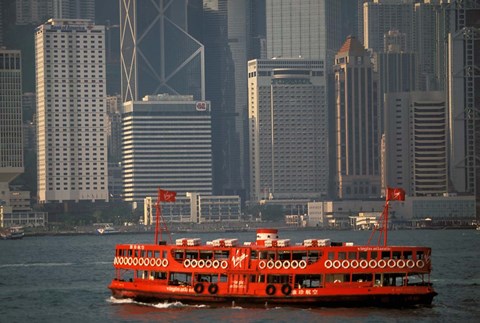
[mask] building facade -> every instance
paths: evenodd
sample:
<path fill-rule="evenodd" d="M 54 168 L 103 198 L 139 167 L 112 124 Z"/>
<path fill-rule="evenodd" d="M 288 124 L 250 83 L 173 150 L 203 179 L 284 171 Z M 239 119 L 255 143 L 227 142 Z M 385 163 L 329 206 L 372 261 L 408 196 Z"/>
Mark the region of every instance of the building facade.
<path fill-rule="evenodd" d="M 319 198 L 327 195 L 329 186 L 328 125 L 326 97 L 326 80 L 324 62 L 319 60 L 287 59 L 277 59 L 275 60 L 253 60 L 248 63 L 250 166 L 250 200 L 257 201 L 262 199 L 311 198 Z"/>
<path fill-rule="evenodd" d="M 146 196 L 156 196 L 158 188 L 176 191 L 179 197 L 189 192 L 207 195 L 212 195 L 212 150 L 210 101 L 195 101 L 193 96 L 162 95 L 146 96 L 143 101 L 132 101 L 124 103 L 122 114 L 122 159 L 123 201 L 142 203 Z"/>
<path fill-rule="evenodd" d="M 50 19 L 48 22 L 38 27 L 35 32 L 36 83 L 37 107 L 37 178 L 38 199 L 40 203 L 88 200 L 108 200 L 108 180 L 106 122 L 106 91 L 104 26 L 95 25 L 89 20 Z"/>

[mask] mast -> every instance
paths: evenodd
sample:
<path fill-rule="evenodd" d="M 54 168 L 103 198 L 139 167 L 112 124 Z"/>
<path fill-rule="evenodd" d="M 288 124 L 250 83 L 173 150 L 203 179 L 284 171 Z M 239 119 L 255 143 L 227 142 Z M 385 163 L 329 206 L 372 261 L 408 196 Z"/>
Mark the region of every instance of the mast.
<path fill-rule="evenodd" d="M 156 218 L 155 233 L 155 237 L 154 241 L 156 246 L 159 242 L 158 236 L 160 233 L 160 242 L 162 239 L 162 231 L 164 231 L 168 234 L 171 244 L 172 242 L 172 238 L 170 233 L 167 227 L 166 222 L 163 218 L 161 212 L 161 202 L 176 202 L 176 192 L 163 190 L 159 188 L 158 191 L 158 195 L 156 205 Z"/>

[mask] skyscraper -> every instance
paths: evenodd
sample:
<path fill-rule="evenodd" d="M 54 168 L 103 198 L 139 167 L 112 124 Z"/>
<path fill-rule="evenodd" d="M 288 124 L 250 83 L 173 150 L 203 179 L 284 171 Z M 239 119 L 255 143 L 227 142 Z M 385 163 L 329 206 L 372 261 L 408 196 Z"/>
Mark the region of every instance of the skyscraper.
<path fill-rule="evenodd" d="M 140 1 L 136 0 L 120 0 L 120 42 L 121 58 L 122 102 L 141 100 L 145 95 L 165 93 L 187 95 L 193 95 L 195 100 L 205 100 L 205 78 L 204 47 L 192 34 L 196 32 L 201 32 L 201 2 L 192 0 L 185 1 L 163 0 Z"/>
<path fill-rule="evenodd" d="M 254 60 L 248 62 L 250 158 L 250 199 L 255 201 L 272 197 L 276 199 L 291 198 L 320 198 L 328 195 L 328 143 L 327 138 L 328 126 L 326 97 L 326 82 L 324 62 L 319 60 L 288 59 Z"/>
<path fill-rule="evenodd" d="M 90 20 L 70 19 L 50 19 L 48 22 L 38 27 L 35 32 L 36 83 L 37 105 L 37 132 L 38 200 L 43 203 L 52 202 L 88 200 L 108 200 L 106 117 L 105 50 L 104 27 L 94 25 Z"/>
<path fill-rule="evenodd" d="M 380 195 L 380 141 L 381 137 L 380 126 L 381 121 L 377 103 L 376 75 L 374 73 L 369 54 L 359 42 L 353 37 L 348 37 L 346 41 L 335 57 L 336 63 L 334 68 L 335 74 L 335 87 L 336 109 L 335 117 L 336 137 L 336 178 L 337 194 L 339 198 L 349 199 L 374 197 Z"/>
<path fill-rule="evenodd" d="M 9 207 L 10 196 L 9 183 L 24 171 L 22 135 L 23 131 L 22 124 L 22 79 L 21 52 L 17 50 L 8 50 L 0 47 L 0 205 Z M 10 210 L 3 210 L 6 212 L 12 211 Z"/>

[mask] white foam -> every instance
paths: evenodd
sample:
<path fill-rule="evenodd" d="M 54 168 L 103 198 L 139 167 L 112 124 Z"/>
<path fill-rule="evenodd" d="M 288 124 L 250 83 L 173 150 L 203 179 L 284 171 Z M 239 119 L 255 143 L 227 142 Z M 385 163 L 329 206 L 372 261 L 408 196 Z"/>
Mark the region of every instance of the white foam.
<path fill-rule="evenodd" d="M 161 309 L 176 308 L 188 307 L 203 308 L 208 307 L 205 305 L 189 305 L 176 301 L 178 302 L 149 303 L 139 302 L 132 299 L 117 299 L 112 296 L 109 296 L 111 297 L 105 301 L 115 304 L 134 304 L 153 307 Z"/>

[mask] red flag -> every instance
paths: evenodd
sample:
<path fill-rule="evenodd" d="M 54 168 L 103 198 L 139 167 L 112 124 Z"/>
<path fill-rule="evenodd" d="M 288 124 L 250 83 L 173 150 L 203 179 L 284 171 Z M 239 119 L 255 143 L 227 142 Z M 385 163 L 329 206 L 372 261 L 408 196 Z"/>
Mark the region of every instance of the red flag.
<path fill-rule="evenodd" d="M 387 188 L 386 197 L 386 201 L 395 200 L 400 201 L 404 201 L 405 199 L 405 192 L 403 189 L 399 188 Z"/>
<path fill-rule="evenodd" d="M 161 202 L 175 202 L 176 200 L 176 192 L 159 189 L 158 194 L 158 200 Z"/>

